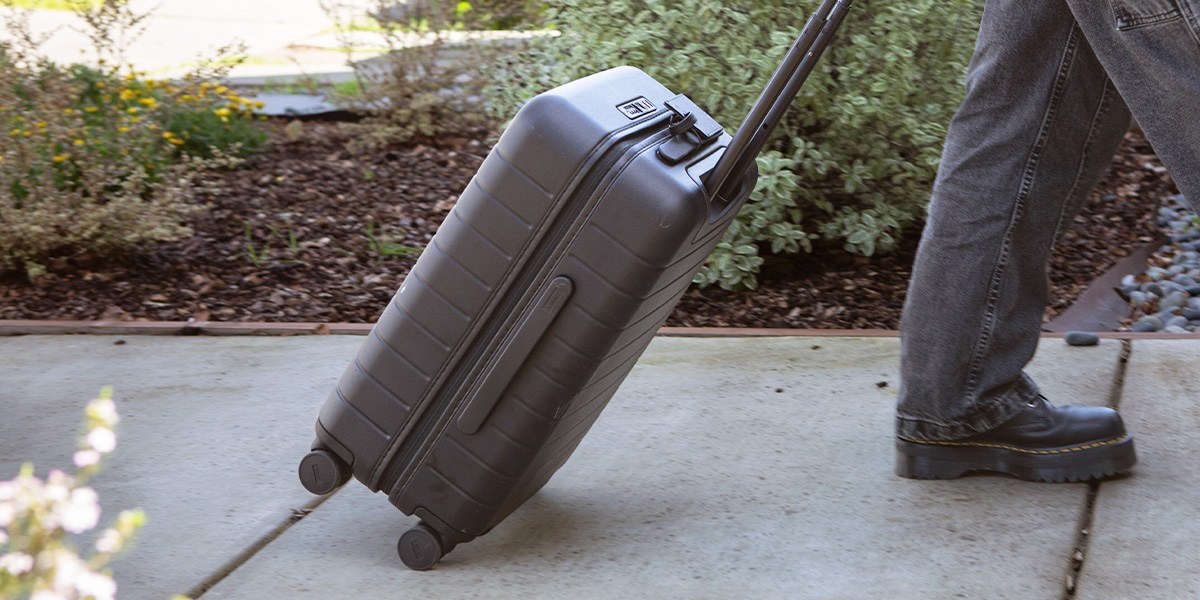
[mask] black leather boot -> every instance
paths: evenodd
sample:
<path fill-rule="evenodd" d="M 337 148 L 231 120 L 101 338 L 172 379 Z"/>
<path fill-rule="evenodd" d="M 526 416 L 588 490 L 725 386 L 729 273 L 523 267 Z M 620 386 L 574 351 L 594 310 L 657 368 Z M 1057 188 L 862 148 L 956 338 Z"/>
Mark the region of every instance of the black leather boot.
<path fill-rule="evenodd" d="M 1013 418 L 993 430 L 952 441 L 927 441 L 898 438 L 896 471 L 899 476 L 917 479 L 951 479 L 973 472 L 992 472 L 1005 473 L 1026 481 L 1067 482 L 1103 479 L 1128 472 L 1136 462 L 1133 438 L 1126 431 L 1119 413 L 1109 408 L 1084 406 L 1056 407 L 1040 396 L 1036 401 L 1029 403 Z"/>

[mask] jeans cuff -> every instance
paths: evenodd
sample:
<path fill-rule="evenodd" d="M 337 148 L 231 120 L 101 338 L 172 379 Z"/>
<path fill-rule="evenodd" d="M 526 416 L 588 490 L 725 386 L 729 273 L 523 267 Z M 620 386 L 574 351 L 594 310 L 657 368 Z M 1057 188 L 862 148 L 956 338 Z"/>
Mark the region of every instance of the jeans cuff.
<path fill-rule="evenodd" d="M 1027 403 L 1036 399 L 1040 394 L 1039 389 L 1027 376 L 1023 376 L 1005 392 L 976 403 L 961 420 L 947 423 L 937 422 L 915 417 L 897 415 L 896 426 L 896 435 L 901 438 L 916 441 L 949 441 L 965 438 L 994 429 L 1014 417 Z"/>

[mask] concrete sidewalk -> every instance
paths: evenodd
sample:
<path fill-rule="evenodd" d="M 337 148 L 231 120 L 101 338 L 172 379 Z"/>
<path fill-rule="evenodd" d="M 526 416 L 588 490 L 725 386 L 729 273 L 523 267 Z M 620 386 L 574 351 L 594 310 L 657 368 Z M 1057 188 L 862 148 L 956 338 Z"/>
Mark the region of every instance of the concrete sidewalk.
<path fill-rule="evenodd" d="M 296 464 L 307 450 L 317 409 L 362 339 L 354 336 L 236 337 L 95 336 L 0 337 L 0 480 L 11 478 L 26 460 L 45 470 L 68 465 L 83 405 L 103 384 L 115 385 L 121 420 L 118 451 L 95 483 L 109 519 L 119 508 L 142 507 L 150 518 L 135 549 L 113 566 L 122 598 L 166 598 L 175 592 L 236 599 L 377 597 L 426 598 L 1061 598 L 1077 579 L 1077 598 L 1194 598 L 1200 589 L 1200 476 L 1191 457 L 1200 451 L 1200 413 L 1193 405 L 1200 340 L 1134 340 L 1121 393 L 1122 341 L 1106 340 L 1096 348 L 1072 348 L 1055 338 L 1044 339 L 1031 370 L 1053 399 L 1099 403 L 1118 397 L 1143 461 L 1131 477 L 1097 486 L 1029 484 L 1001 477 L 976 477 L 946 482 L 912 482 L 892 475 L 891 413 L 897 386 L 898 341 L 893 337 L 657 338 L 578 451 L 546 488 L 489 535 L 455 549 L 433 571 L 418 573 L 403 568 L 395 554 L 396 538 L 414 522 L 354 482 L 323 500 L 306 494 L 295 478 Z M 1077 545 L 1086 540 L 1083 571 L 1076 573 Z"/>
<path fill-rule="evenodd" d="M 231 77 L 280 77 L 347 75 L 351 72 L 334 31 L 334 22 L 317 0 L 256 0 L 249 2 L 237 0 L 130 0 L 130 7 L 138 14 L 147 14 L 142 35 L 128 45 L 127 60 L 153 77 L 172 77 L 181 75 L 202 58 L 211 58 L 216 48 L 235 43 L 245 44 L 248 60 L 231 72 Z M 93 50 L 84 33 L 82 21 L 69 11 L 30 11 L 32 28 L 39 34 L 51 34 L 42 48 L 42 53 L 58 63 L 94 62 Z M 0 21 L 9 18 L 9 10 L 0 8 Z M 364 16 L 369 3 L 358 2 Z M 0 27 L 0 40 L 7 33 Z"/>

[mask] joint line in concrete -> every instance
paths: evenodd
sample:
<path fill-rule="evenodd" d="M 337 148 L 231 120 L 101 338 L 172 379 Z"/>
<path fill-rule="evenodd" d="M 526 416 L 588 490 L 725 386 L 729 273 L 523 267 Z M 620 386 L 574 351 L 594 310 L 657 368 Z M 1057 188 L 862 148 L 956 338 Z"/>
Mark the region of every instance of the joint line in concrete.
<path fill-rule="evenodd" d="M 1075 595 L 1088 552 L 1090 537 L 1094 523 L 1095 509 L 1102 484 L 1098 482 L 1090 482 L 1088 491 L 1078 526 L 1076 540 L 1072 550 L 1072 554 L 1068 561 L 1064 591 L 1060 600 L 1072 600 Z M 1122 342 L 1122 350 L 1119 356 L 1106 404 L 1111 408 L 1118 409 L 1123 395 L 1127 366 L 1133 351 L 1133 341 L 1125 338 Z"/>

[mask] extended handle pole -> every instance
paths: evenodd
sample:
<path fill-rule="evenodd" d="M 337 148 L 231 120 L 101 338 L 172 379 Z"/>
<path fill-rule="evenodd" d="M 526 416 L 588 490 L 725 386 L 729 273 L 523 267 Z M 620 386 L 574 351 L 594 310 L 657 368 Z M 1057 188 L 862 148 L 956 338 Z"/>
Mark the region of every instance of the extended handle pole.
<path fill-rule="evenodd" d="M 807 23 L 736 132 L 731 142 L 705 182 L 712 199 L 727 198 L 755 159 L 819 59 L 850 9 L 850 0 L 824 0 Z"/>

